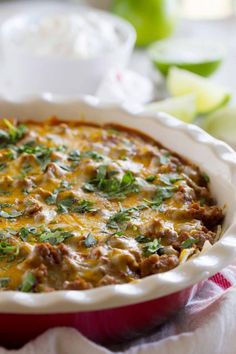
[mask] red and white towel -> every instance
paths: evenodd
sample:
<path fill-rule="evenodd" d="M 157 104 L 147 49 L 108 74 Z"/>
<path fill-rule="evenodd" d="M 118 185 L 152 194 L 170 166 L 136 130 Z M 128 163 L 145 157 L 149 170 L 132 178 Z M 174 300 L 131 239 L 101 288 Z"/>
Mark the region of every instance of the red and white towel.
<path fill-rule="evenodd" d="M 106 348 L 95 344 L 84 337 L 74 329 L 66 328 L 57 328 L 48 331 L 21 349 L 16 351 L 8 351 L 4 349 L 0 349 L 0 354 L 79 354 L 115 354 L 113 353 L 137 354 L 236 354 L 236 265 L 228 267 L 221 272 L 206 281 L 200 291 L 195 295 L 184 309 L 168 322 L 151 334 L 139 339 L 117 346 Z"/>

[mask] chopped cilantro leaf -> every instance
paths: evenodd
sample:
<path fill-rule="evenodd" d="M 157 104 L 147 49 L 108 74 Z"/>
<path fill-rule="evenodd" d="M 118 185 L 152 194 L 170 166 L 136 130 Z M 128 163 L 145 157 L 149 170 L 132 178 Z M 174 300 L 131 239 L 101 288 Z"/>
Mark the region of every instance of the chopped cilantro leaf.
<path fill-rule="evenodd" d="M 153 241 L 149 242 L 144 246 L 143 251 L 144 256 L 148 257 L 149 256 L 155 253 L 157 253 L 158 250 L 162 248 L 163 248 L 160 243 L 158 239 L 154 239 Z"/>
<path fill-rule="evenodd" d="M 67 172 L 71 172 L 73 170 L 73 166 L 69 166 L 64 164 L 65 163 L 57 162 L 56 162 L 59 167 L 63 170 Z"/>
<path fill-rule="evenodd" d="M 7 211 L 0 210 L 0 217 L 7 219 L 13 219 L 19 217 L 23 215 L 23 212 L 13 210 L 11 213 L 5 212 Z"/>
<path fill-rule="evenodd" d="M 0 171 L 2 171 L 6 169 L 7 165 L 7 163 L 0 163 Z"/>
<path fill-rule="evenodd" d="M 31 164 L 27 163 L 24 163 L 21 169 L 20 177 L 22 177 L 22 178 L 26 176 L 32 169 L 32 168 Z"/>
<path fill-rule="evenodd" d="M 45 201 L 48 205 L 52 205 L 56 203 L 57 198 L 58 194 L 58 190 L 57 189 L 53 191 L 51 195 L 46 198 Z"/>
<path fill-rule="evenodd" d="M 153 209 L 159 209 L 161 205 L 163 202 L 164 201 L 172 197 L 177 188 L 176 186 L 162 186 L 158 185 L 154 196 L 152 200 L 145 200 L 148 205 Z"/>
<path fill-rule="evenodd" d="M 20 228 L 20 229 L 18 233 L 20 237 L 21 240 L 25 242 L 30 234 L 32 234 L 36 235 L 37 233 L 37 229 L 35 227 L 29 226 L 31 227 L 24 227 Z"/>
<path fill-rule="evenodd" d="M 197 240 L 192 237 L 189 237 L 189 238 L 185 240 L 185 241 L 181 243 L 181 248 L 184 249 L 189 248 L 195 244 L 196 242 L 197 244 Z"/>
<path fill-rule="evenodd" d="M 0 277 L 0 288 L 5 288 L 9 285 L 10 279 L 9 277 Z"/>
<path fill-rule="evenodd" d="M 169 163 L 169 161 L 170 153 L 168 152 L 166 152 L 160 156 L 160 163 L 161 165 L 165 165 Z"/>
<path fill-rule="evenodd" d="M 61 180 L 60 187 L 60 191 L 65 190 L 71 189 L 72 186 L 71 183 L 67 182 L 69 181 L 64 180 L 62 182 Z"/>
<path fill-rule="evenodd" d="M 76 213 L 95 212 L 98 210 L 94 207 L 92 202 L 84 199 L 85 200 L 78 200 L 72 196 L 69 196 L 64 199 L 60 200 L 57 202 L 58 212 L 65 213 L 69 212 Z"/>
<path fill-rule="evenodd" d="M 56 147 L 48 147 L 44 145 L 40 144 L 35 144 L 35 142 L 33 141 L 28 143 L 21 146 L 17 147 L 17 150 L 18 154 L 24 153 L 36 155 L 35 156 L 42 169 L 44 169 L 46 166 L 51 160 L 51 153 L 55 151 L 60 151 L 65 147 L 60 146 Z"/>
<path fill-rule="evenodd" d="M 40 242 L 48 242 L 52 245 L 56 245 L 61 243 L 65 241 L 68 238 L 73 237 L 73 233 L 71 232 L 63 231 L 59 229 L 54 229 L 56 230 L 45 231 L 41 234 L 39 238 Z"/>
<path fill-rule="evenodd" d="M 89 233 L 85 239 L 84 242 L 85 247 L 89 248 L 97 244 L 97 240 L 95 239 L 91 233 Z"/>
<path fill-rule="evenodd" d="M 26 240 L 29 234 L 29 232 L 28 228 L 24 227 L 22 227 L 19 232 L 20 239 L 23 241 L 27 241 Z"/>
<path fill-rule="evenodd" d="M 9 134 L 4 130 L 0 129 L 0 141 L 1 143 L 6 142 L 9 140 Z"/>
<path fill-rule="evenodd" d="M 167 185 L 171 185 L 176 182 L 183 179 L 184 178 L 180 175 L 176 173 L 169 173 L 165 174 L 162 174 L 160 177 L 160 181 L 165 184 Z"/>
<path fill-rule="evenodd" d="M 144 179 L 148 182 L 153 182 L 156 178 L 156 176 L 155 175 L 151 175 L 145 178 L 147 179 Z"/>
<path fill-rule="evenodd" d="M 20 125 L 17 127 L 14 126 L 9 120 L 5 119 L 3 121 L 5 125 L 6 125 L 8 129 L 8 133 L 7 134 L 3 134 L 3 130 L 2 132 L 1 130 L 2 134 L 0 134 L 0 139 L 4 141 L 5 143 L 9 144 L 13 144 L 22 139 L 25 133 L 26 129 L 27 128 L 23 125 Z"/>
<path fill-rule="evenodd" d="M 93 207 L 93 203 L 90 201 L 86 200 L 82 200 L 74 206 L 72 210 L 73 212 L 78 213 L 92 212 L 96 212 L 97 210 L 97 209 Z"/>
<path fill-rule="evenodd" d="M 136 207 L 132 208 L 128 208 L 126 209 L 120 208 L 120 211 L 116 213 L 110 217 L 107 223 L 107 227 L 113 229 L 119 230 L 120 227 L 124 226 L 124 224 L 128 221 L 133 217 L 134 217 L 134 213 L 138 211 L 138 208 L 134 208 Z"/>
<path fill-rule="evenodd" d="M 105 158 L 102 155 L 95 151 L 86 151 L 81 154 L 82 158 L 90 158 L 94 160 L 95 161 L 101 161 Z"/>
<path fill-rule="evenodd" d="M 206 198 L 204 197 L 200 197 L 199 201 L 200 205 L 200 206 L 204 206 L 206 203 Z"/>
<path fill-rule="evenodd" d="M 116 171 L 108 171 L 108 166 L 102 164 L 97 170 L 95 178 L 86 183 L 83 187 L 85 191 L 90 192 L 97 192 L 101 194 L 109 199 L 116 199 L 114 198 L 120 199 L 125 198 L 126 195 L 133 193 L 139 193 L 139 187 L 133 174 L 129 170 L 124 174 L 121 180 L 113 176 L 118 172 Z"/>
<path fill-rule="evenodd" d="M 72 206 L 75 202 L 75 198 L 73 196 L 69 196 L 64 199 L 60 200 L 57 203 L 59 213 L 60 212 L 68 212 L 71 208 Z"/>
<path fill-rule="evenodd" d="M 0 243 L 0 259 L 4 257 L 8 257 L 8 261 L 10 261 L 14 260 L 16 256 L 17 256 L 19 252 L 19 248 L 18 245 L 14 245 L 9 242 L 6 240 L 1 240 Z"/>
<path fill-rule="evenodd" d="M 64 180 L 66 181 L 61 181 L 59 188 L 54 189 L 51 195 L 46 198 L 45 200 L 47 204 L 51 205 L 56 204 L 57 198 L 59 193 L 63 191 L 68 190 L 71 188 L 71 184 L 68 181 Z"/>
<path fill-rule="evenodd" d="M 135 240 L 140 243 L 146 243 L 151 241 L 151 238 L 147 237 L 143 235 L 140 235 L 136 237 Z"/>
<path fill-rule="evenodd" d="M 35 287 L 36 281 L 36 277 L 30 272 L 28 272 L 24 278 L 22 284 L 20 288 L 20 291 L 25 292 L 32 292 L 33 290 L 34 285 Z"/>
<path fill-rule="evenodd" d="M 87 151 L 81 152 L 78 150 L 74 150 L 70 152 L 68 156 L 68 160 L 71 161 L 79 163 L 83 158 L 90 158 L 96 161 L 101 161 L 105 158 L 102 155 L 95 151 Z"/>
<path fill-rule="evenodd" d="M 79 150 L 74 150 L 70 152 L 68 156 L 68 160 L 70 161 L 79 162 L 81 159 L 81 155 Z"/>
<path fill-rule="evenodd" d="M 207 174 L 204 172 L 203 171 L 202 176 L 206 184 L 208 184 L 210 181 L 210 177 L 207 175 L 209 174 Z"/>

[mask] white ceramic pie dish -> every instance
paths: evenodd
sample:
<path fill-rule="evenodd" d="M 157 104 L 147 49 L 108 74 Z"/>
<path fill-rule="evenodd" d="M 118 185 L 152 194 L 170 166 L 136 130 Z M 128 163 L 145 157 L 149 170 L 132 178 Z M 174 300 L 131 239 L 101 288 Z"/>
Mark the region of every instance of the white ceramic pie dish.
<path fill-rule="evenodd" d="M 0 317 L 13 316 L 19 314 L 28 316 L 34 314 L 41 315 L 66 314 L 101 313 L 105 311 L 132 308 L 133 304 L 150 304 L 155 301 L 168 299 L 171 294 L 178 294 L 194 285 L 208 278 L 232 262 L 236 254 L 236 152 L 224 143 L 210 136 L 199 128 L 192 125 L 187 125 L 172 117 L 163 113 L 145 113 L 141 107 L 126 107 L 111 105 L 104 105 L 95 98 L 89 96 L 82 98 L 72 99 L 56 97 L 48 94 L 37 98 L 20 99 L 13 101 L 0 99 L 0 117 L 16 117 L 21 120 L 28 119 L 42 120 L 52 115 L 64 120 L 77 120 L 101 124 L 106 123 L 113 123 L 136 129 L 152 137 L 171 150 L 194 162 L 211 177 L 211 191 L 216 198 L 220 206 L 226 205 L 226 215 L 224 223 L 222 236 L 218 242 L 205 252 L 168 272 L 149 276 L 141 280 L 132 283 L 120 285 L 113 285 L 89 290 L 77 291 L 58 291 L 50 293 L 36 294 L 31 294 L 12 291 L 0 292 Z"/>

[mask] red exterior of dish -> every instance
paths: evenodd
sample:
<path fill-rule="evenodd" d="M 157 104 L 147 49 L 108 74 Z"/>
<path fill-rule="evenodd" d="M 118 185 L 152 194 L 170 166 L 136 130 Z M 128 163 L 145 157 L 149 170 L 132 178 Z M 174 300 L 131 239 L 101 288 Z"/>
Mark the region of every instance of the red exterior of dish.
<path fill-rule="evenodd" d="M 187 303 L 189 299 L 196 291 L 199 285 L 195 286 L 161 298 L 141 303 L 117 308 L 85 312 L 58 314 L 33 314 L 28 315 L 22 314 L 0 314 L 0 345 L 10 348 L 17 348 L 46 331 L 47 329 L 55 327 L 71 327 L 75 328 L 87 337 L 94 341 L 102 344 L 120 342 L 126 339 L 133 338 L 144 332 L 161 324 L 169 317 L 183 307 Z"/>

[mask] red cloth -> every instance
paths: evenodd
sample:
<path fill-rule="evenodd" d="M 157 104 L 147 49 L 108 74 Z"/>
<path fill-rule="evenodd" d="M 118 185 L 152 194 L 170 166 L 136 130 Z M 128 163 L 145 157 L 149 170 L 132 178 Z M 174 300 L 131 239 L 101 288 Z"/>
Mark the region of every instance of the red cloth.
<path fill-rule="evenodd" d="M 218 273 L 216 274 L 209 279 L 210 280 L 212 281 L 218 285 L 223 289 L 225 290 L 229 288 L 231 286 L 232 286 L 231 282 L 227 279 L 226 279 L 222 273 Z"/>

